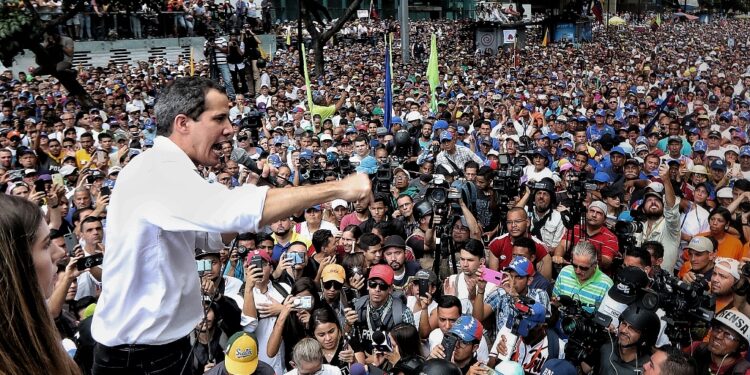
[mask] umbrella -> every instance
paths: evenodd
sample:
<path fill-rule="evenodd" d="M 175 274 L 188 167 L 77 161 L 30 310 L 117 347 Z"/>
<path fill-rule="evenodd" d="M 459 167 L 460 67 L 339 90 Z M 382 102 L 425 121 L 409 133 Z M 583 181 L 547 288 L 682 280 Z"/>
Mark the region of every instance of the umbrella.
<path fill-rule="evenodd" d="M 627 23 L 623 18 L 617 16 L 613 16 L 615 17 L 610 18 L 608 22 L 609 25 L 617 26 L 624 25 Z"/>

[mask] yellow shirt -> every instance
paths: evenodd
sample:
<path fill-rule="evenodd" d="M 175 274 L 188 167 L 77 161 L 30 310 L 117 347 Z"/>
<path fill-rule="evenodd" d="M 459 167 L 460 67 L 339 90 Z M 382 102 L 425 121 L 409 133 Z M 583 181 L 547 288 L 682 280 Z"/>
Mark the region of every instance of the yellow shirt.
<path fill-rule="evenodd" d="M 76 151 L 75 155 L 77 167 L 80 169 L 84 168 L 84 167 L 88 166 L 89 163 L 91 159 L 91 155 L 85 150 L 81 149 Z"/>
<path fill-rule="evenodd" d="M 332 117 L 336 111 L 336 105 L 325 106 L 313 105 L 311 113 L 313 118 L 317 114 L 321 116 L 321 123 L 327 119 Z"/>

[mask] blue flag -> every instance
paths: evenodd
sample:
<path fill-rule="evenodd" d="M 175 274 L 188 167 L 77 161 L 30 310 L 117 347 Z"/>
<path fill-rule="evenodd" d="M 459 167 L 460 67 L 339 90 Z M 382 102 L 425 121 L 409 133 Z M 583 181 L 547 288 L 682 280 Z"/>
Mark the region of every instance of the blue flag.
<path fill-rule="evenodd" d="M 393 98 L 391 76 L 390 43 L 385 43 L 385 72 L 384 105 L 384 127 L 390 132 L 391 123 L 392 119 L 392 108 Z"/>

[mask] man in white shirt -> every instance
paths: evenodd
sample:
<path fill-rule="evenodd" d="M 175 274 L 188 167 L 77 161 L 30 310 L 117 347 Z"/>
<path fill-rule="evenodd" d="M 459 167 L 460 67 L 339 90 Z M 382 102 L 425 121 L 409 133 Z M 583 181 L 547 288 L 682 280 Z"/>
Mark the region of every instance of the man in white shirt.
<path fill-rule="evenodd" d="M 231 138 L 233 130 L 228 118 L 229 99 L 213 81 L 200 77 L 179 78 L 161 92 L 156 107 L 158 137 L 154 141 L 154 147 L 131 161 L 118 176 L 117 189 L 113 190 L 108 211 L 105 263 L 108 271 L 102 278 L 103 287 L 92 326 L 92 335 L 99 345 L 95 348 L 93 374 L 142 373 L 180 374 L 190 350 L 188 335 L 204 315 L 201 290 L 194 257 L 195 243 L 205 237 L 205 233 L 226 234 L 252 232 L 278 219 L 310 206 L 337 198 L 351 201 L 370 198 L 372 188 L 366 175 L 356 175 L 340 181 L 306 187 L 280 189 L 243 185 L 230 190 L 219 184 L 209 184 L 198 172 L 198 166 L 219 164 L 221 143 Z"/>

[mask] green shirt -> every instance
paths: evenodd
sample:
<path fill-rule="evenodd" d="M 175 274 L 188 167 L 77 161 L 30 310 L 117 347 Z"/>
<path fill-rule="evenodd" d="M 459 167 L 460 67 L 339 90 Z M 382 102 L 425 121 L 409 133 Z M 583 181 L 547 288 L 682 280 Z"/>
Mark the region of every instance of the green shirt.
<path fill-rule="evenodd" d="M 336 105 L 325 106 L 313 105 L 311 112 L 313 118 L 317 114 L 321 116 L 321 123 L 327 119 L 332 117 L 336 111 Z"/>

